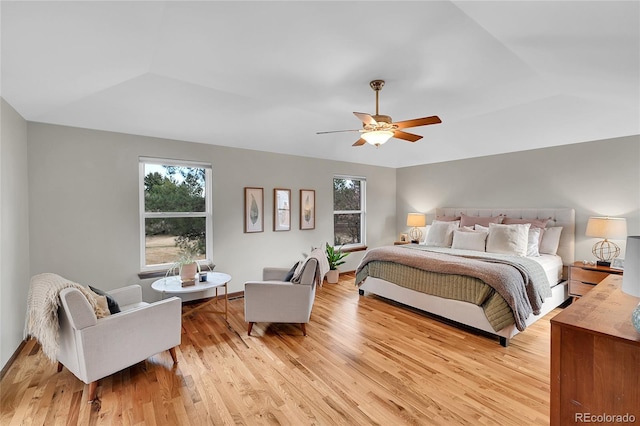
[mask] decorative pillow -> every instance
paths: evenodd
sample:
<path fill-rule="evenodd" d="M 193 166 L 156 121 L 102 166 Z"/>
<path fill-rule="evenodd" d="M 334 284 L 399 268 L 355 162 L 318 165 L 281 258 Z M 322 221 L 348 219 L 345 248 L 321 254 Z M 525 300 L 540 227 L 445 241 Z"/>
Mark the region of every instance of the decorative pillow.
<path fill-rule="evenodd" d="M 559 244 L 562 227 L 553 227 L 545 229 L 539 247 L 539 253 L 544 254 L 549 254 L 556 255 Z"/>
<path fill-rule="evenodd" d="M 475 226 L 474 224 L 474 229 L 477 231 L 489 232 L 489 230 L 488 226 L 484 226 L 476 224 Z"/>
<path fill-rule="evenodd" d="M 503 224 L 523 224 L 530 223 L 532 228 L 545 228 L 547 224 L 551 219 L 551 217 L 544 219 L 518 219 L 514 218 L 504 217 L 502 223 Z"/>
<path fill-rule="evenodd" d="M 91 286 L 88 287 L 92 290 L 92 291 L 100 296 L 105 296 L 107 301 L 108 307 L 110 314 L 113 314 L 121 312 L 121 311 L 117 302 L 112 296 L 102 290 L 96 288 Z"/>
<path fill-rule="evenodd" d="M 423 245 L 426 244 L 426 239 L 428 234 L 431 227 L 431 225 L 426 225 L 424 233 L 424 238 L 422 242 L 421 242 Z"/>
<path fill-rule="evenodd" d="M 507 225 L 490 223 L 486 247 L 487 252 L 513 255 L 520 256 L 526 256 L 527 252 L 528 236 L 528 232 L 530 228 L 530 224 L 521 224 Z"/>
<path fill-rule="evenodd" d="M 453 238 L 453 231 L 458 228 L 458 222 L 440 222 L 434 220 L 428 233 L 426 237 L 425 245 L 429 246 L 444 247 L 451 247 Z"/>
<path fill-rule="evenodd" d="M 488 234 L 487 232 L 472 231 L 466 230 L 454 230 L 453 235 L 452 248 L 455 249 L 472 250 L 485 252 L 485 247 L 486 241 Z"/>
<path fill-rule="evenodd" d="M 526 256 L 531 257 L 536 257 L 540 256 L 539 251 L 539 243 L 541 238 L 541 234 L 543 230 L 542 228 L 534 227 L 532 223 L 532 227 L 529 230 L 528 236 L 527 251 Z"/>
<path fill-rule="evenodd" d="M 458 221 L 462 218 L 460 216 L 456 217 L 450 216 L 436 216 L 435 220 L 438 221 L 444 221 L 449 222 L 454 221 Z"/>
<path fill-rule="evenodd" d="M 296 262 L 293 266 L 287 273 L 282 281 L 289 282 L 291 281 L 293 277 L 297 267 L 300 262 Z"/>
<path fill-rule="evenodd" d="M 483 226 L 488 227 L 490 223 L 501 223 L 502 216 L 490 217 L 479 217 L 469 216 L 462 214 L 461 217 L 460 226 L 473 226 L 477 224 Z"/>
<path fill-rule="evenodd" d="M 97 318 L 100 318 L 105 317 L 111 315 L 108 305 L 107 297 L 105 296 L 101 296 L 96 294 L 95 300 L 99 307 L 102 312 L 105 314 L 101 316 L 97 314 Z"/>

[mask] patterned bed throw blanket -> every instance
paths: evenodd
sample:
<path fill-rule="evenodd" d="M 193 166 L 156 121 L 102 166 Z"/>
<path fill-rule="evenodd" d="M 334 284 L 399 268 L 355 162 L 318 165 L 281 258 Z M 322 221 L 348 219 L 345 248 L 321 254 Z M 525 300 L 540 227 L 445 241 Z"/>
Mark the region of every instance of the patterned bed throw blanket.
<path fill-rule="evenodd" d="M 545 298 L 551 296 L 551 290 L 542 267 L 535 261 L 522 257 L 430 247 L 414 245 L 375 248 L 367 252 L 356 271 L 356 284 L 360 285 L 369 274 L 369 262 L 387 262 L 400 264 L 414 268 L 441 274 L 466 276 L 478 279 L 490 286 L 503 298 L 512 310 L 516 326 L 521 331 L 526 328 L 525 320 L 532 313 L 538 315 Z"/>

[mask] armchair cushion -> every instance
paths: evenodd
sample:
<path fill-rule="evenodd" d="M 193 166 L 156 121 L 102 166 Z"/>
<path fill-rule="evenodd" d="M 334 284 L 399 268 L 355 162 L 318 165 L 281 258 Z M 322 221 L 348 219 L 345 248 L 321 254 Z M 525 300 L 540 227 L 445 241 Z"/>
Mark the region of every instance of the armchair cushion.
<path fill-rule="evenodd" d="M 118 313 L 121 311 L 119 306 L 116 300 L 110 295 L 102 290 L 101 290 L 90 285 L 89 286 L 89 287 L 92 291 L 100 296 L 102 296 L 106 297 L 109 312 L 112 314 Z"/>

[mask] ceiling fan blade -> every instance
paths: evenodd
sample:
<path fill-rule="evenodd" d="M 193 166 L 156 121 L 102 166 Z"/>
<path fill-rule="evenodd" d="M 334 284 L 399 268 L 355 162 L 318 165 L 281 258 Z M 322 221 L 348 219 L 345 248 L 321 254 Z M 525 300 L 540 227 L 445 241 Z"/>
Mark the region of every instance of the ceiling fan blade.
<path fill-rule="evenodd" d="M 365 113 L 354 112 L 354 115 L 359 119 L 365 124 L 377 125 L 377 123 L 375 119 L 370 115 Z"/>
<path fill-rule="evenodd" d="M 359 139 L 359 140 L 355 142 L 352 146 L 361 146 L 365 144 L 366 142 L 367 141 L 362 138 Z"/>
<path fill-rule="evenodd" d="M 397 126 L 398 130 L 399 129 L 414 127 L 435 124 L 441 123 L 440 117 L 436 116 L 429 116 L 431 117 L 426 117 L 409 120 L 402 121 L 394 123 L 393 124 Z"/>
<path fill-rule="evenodd" d="M 354 129 L 356 130 L 346 130 L 328 131 L 316 132 L 316 134 L 327 134 L 332 133 L 349 132 L 357 132 L 361 131 L 358 129 Z"/>
<path fill-rule="evenodd" d="M 415 142 L 418 140 L 423 138 L 423 136 L 418 135 L 401 131 L 395 129 L 393 137 L 411 142 Z"/>

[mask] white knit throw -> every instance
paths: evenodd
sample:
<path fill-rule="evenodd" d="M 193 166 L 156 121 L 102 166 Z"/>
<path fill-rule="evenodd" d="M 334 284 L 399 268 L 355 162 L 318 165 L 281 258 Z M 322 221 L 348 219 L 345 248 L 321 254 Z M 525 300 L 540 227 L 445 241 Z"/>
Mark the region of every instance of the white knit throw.
<path fill-rule="evenodd" d="M 27 301 L 27 309 L 24 336 L 33 336 L 41 345 L 44 355 L 53 362 L 56 362 L 59 345 L 58 340 L 59 332 L 58 309 L 61 303 L 59 293 L 65 288 L 71 287 L 76 288 L 83 293 L 94 310 L 98 318 L 108 315 L 96 300 L 96 295 L 83 286 L 51 273 L 44 273 L 32 277 Z"/>

